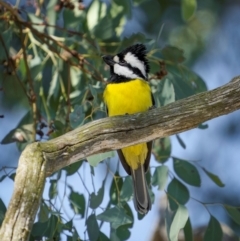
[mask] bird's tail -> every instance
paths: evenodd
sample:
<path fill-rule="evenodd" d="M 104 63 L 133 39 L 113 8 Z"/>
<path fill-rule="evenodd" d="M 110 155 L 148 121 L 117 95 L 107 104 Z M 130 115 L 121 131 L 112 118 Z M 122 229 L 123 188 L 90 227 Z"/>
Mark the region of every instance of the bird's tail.
<path fill-rule="evenodd" d="M 151 200 L 149 194 L 145 176 L 145 172 L 144 165 L 138 165 L 140 166 L 136 169 L 135 170 L 131 169 L 131 173 L 133 182 L 134 194 L 134 204 L 135 208 L 138 212 L 142 214 L 146 214 L 150 209 L 151 211 Z"/>

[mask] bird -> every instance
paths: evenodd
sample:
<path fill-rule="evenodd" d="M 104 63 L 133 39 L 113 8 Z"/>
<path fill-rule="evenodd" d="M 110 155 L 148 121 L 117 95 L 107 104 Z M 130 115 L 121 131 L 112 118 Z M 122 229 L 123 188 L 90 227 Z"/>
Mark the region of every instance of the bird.
<path fill-rule="evenodd" d="M 107 113 L 109 117 L 114 116 L 138 113 L 147 111 L 154 107 L 155 103 L 148 80 L 148 76 L 150 69 L 147 57 L 147 53 L 146 46 L 140 43 L 137 43 L 127 48 L 115 55 L 106 55 L 102 56 L 103 60 L 110 68 L 110 77 L 103 93 L 103 100 L 106 106 Z M 150 161 L 152 146 L 152 141 L 146 143 L 142 143 L 130 146 L 117 150 L 118 155 L 123 167 L 127 173 L 127 174 L 132 176 L 134 195 L 133 194 L 134 206 L 137 212 L 141 214 L 147 214 L 151 207 L 152 206 L 145 175 L 148 170 Z"/>

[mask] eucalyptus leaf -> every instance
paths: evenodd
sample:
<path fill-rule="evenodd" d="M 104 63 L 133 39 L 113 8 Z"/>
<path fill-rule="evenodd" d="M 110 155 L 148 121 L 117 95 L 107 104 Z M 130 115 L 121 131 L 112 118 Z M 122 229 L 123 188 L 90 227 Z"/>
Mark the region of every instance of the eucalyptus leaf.
<path fill-rule="evenodd" d="M 124 210 L 125 214 L 130 217 L 131 220 L 134 220 L 134 217 L 133 212 L 135 212 L 135 210 L 132 210 L 127 202 L 121 202 L 121 205 L 123 206 L 121 206 Z M 134 224 L 132 221 L 131 223 L 125 224 L 124 227 L 128 228 L 132 228 Z"/>
<path fill-rule="evenodd" d="M 28 140 L 31 142 L 33 137 L 32 135 L 33 133 L 33 125 L 28 123 L 32 123 L 33 119 L 32 111 L 27 111 L 23 117 L 21 119 L 16 127 L 17 128 L 15 128 L 8 132 L 8 134 L 2 139 L 1 144 L 8 144 L 16 141 L 20 142 L 24 142 Z"/>
<path fill-rule="evenodd" d="M 175 99 L 177 100 L 188 97 L 195 94 L 202 92 L 207 90 L 207 87 L 205 83 L 202 78 L 183 65 L 177 64 L 167 64 L 167 68 L 170 73 L 169 73 L 168 77 L 171 81 L 173 85 L 175 93 Z"/>
<path fill-rule="evenodd" d="M 208 224 L 208 226 L 204 235 L 204 241 L 214 241 L 212 240 L 220 241 L 222 240 L 223 234 L 221 226 L 217 219 L 213 216 L 211 214 L 210 220 Z"/>
<path fill-rule="evenodd" d="M 170 206 L 172 210 L 176 210 L 177 209 L 177 205 L 182 205 L 186 204 L 190 197 L 189 192 L 186 186 L 181 183 L 180 181 L 175 178 L 174 177 L 168 186 L 168 189 L 167 189 Z"/>
<path fill-rule="evenodd" d="M 85 115 L 84 111 L 83 106 L 77 105 L 74 107 L 74 111 L 69 115 L 70 120 L 70 124 L 73 129 L 74 129 L 81 125 L 82 124 L 85 117 Z"/>
<path fill-rule="evenodd" d="M 85 13 L 78 8 L 78 2 L 73 1 L 71 2 L 74 6 L 74 7 L 73 11 L 72 9 L 64 8 L 63 14 L 64 26 L 67 29 L 75 29 L 75 31 L 79 31 L 83 28 L 85 20 Z"/>
<path fill-rule="evenodd" d="M 9 49 L 10 47 L 11 41 L 13 36 L 13 32 L 11 27 L 7 29 L 6 30 L 1 32 L 1 37 L 3 41 L 4 45 L 2 44 L 0 44 L 0 60 L 7 59 L 6 52 L 4 46 L 5 44 L 6 49 Z"/>
<path fill-rule="evenodd" d="M 118 206 L 115 206 L 115 207 L 108 209 L 102 213 L 98 215 L 97 214 L 97 219 L 102 221 L 111 223 L 111 226 L 115 229 L 123 225 L 132 223 L 132 218 L 126 214 L 124 209 Z"/>
<path fill-rule="evenodd" d="M 180 63 L 184 61 L 185 59 L 185 58 L 183 54 L 183 50 L 178 48 L 174 46 L 166 46 L 161 50 L 162 56 L 163 54 L 164 59 L 169 60 L 176 63 Z"/>
<path fill-rule="evenodd" d="M 164 163 L 168 160 L 171 154 L 171 142 L 169 137 L 164 137 L 166 138 L 163 138 L 155 140 L 153 145 L 153 149 L 152 151 L 157 162 Z"/>
<path fill-rule="evenodd" d="M 36 57 L 30 60 L 32 61 L 29 62 L 29 66 L 31 75 L 31 78 L 34 80 L 40 73 L 41 75 L 42 70 L 44 66 L 42 62 L 40 57 Z"/>
<path fill-rule="evenodd" d="M 104 194 L 104 183 L 103 181 L 102 186 L 99 190 L 97 194 L 94 193 L 94 192 L 90 194 L 90 208 L 95 209 L 98 207 L 99 207 L 99 206 L 102 202 Z"/>
<path fill-rule="evenodd" d="M 182 139 L 181 139 L 180 135 L 176 134 L 176 137 L 179 143 L 183 149 L 186 149 L 186 145 Z"/>
<path fill-rule="evenodd" d="M 87 230 L 89 238 L 90 241 L 97 241 L 99 236 L 99 228 L 96 218 L 95 214 L 93 214 L 89 216 L 86 221 Z"/>
<path fill-rule="evenodd" d="M 109 39 L 115 35 L 115 33 L 113 25 L 113 21 L 111 21 L 111 17 L 110 16 L 106 16 L 102 19 L 101 19 L 95 27 L 93 31 L 93 33 L 95 37 L 100 39 L 105 40 Z"/>
<path fill-rule="evenodd" d="M 50 25 L 54 25 L 56 24 L 57 16 L 57 12 L 54 7 L 55 7 L 58 1 L 59 0 L 49 0 L 47 6 L 47 14 L 48 24 Z M 47 33 L 48 31 L 49 35 L 53 35 L 55 32 L 55 28 L 53 27 L 47 27 Z"/>
<path fill-rule="evenodd" d="M 109 193 L 111 203 L 114 205 L 117 205 L 119 200 L 120 200 L 120 193 L 122 188 L 123 182 L 123 178 L 120 177 L 118 172 L 116 172 L 115 175 L 115 179 L 112 180 L 112 182 Z"/>
<path fill-rule="evenodd" d="M 120 200 L 123 201 L 130 201 L 128 200 L 132 199 L 133 193 L 133 189 L 132 178 L 129 176 L 127 176 L 124 181 L 121 189 L 120 196 Z"/>
<path fill-rule="evenodd" d="M 110 241 L 110 240 L 104 233 L 100 232 L 99 231 L 99 236 L 97 241 Z"/>
<path fill-rule="evenodd" d="M 43 19 L 38 17 L 35 14 L 29 13 L 27 15 L 29 19 L 29 22 L 34 23 L 36 24 L 34 26 L 34 24 L 32 25 L 34 29 L 35 29 L 40 32 L 43 32 L 45 28 L 44 21 Z"/>
<path fill-rule="evenodd" d="M 56 179 L 52 179 L 51 181 L 50 179 L 50 183 L 49 194 L 48 194 L 50 199 L 51 199 L 55 198 L 58 193 L 57 188 L 57 180 Z"/>
<path fill-rule="evenodd" d="M 77 214 L 81 214 L 79 215 L 84 216 L 85 210 L 85 205 L 86 207 L 84 195 L 82 194 L 80 194 L 71 190 L 70 194 L 69 195 L 70 206 L 76 215 Z"/>
<path fill-rule="evenodd" d="M 53 106 L 49 104 L 51 103 L 50 102 L 54 101 L 53 100 L 57 100 L 60 94 L 60 78 L 59 80 L 60 75 L 57 68 L 53 68 L 53 72 L 51 78 L 52 78 L 50 82 L 50 85 L 48 90 L 48 94 L 47 103 L 50 105 L 48 106 Z M 53 99 L 52 101 L 51 98 L 53 98 Z"/>
<path fill-rule="evenodd" d="M 47 237 L 51 239 L 54 237 L 60 236 L 59 235 L 58 228 L 59 222 L 58 217 L 55 215 L 51 215 L 46 222 L 38 222 L 34 223 L 31 233 L 32 236 L 35 237 Z"/>
<path fill-rule="evenodd" d="M 42 201 L 40 207 L 39 214 L 38 212 L 38 217 L 39 221 L 43 223 L 48 221 L 49 217 L 49 212 L 50 214 L 48 206 L 45 204 L 46 203 Z"/>
<path fill-rule="evenodd" d="M 200 187 L 201 183 L 201 181 L 199 173 L 197 169 L 194 165 L 187 161 L 182 160 L 177 158 L 173 158 L 173 164 L 174 170 L 179 177 L 180 178 L 187 183 L 193 186 Z"/>
<path fill-rule="evenodd" d="M 102 1 L 94 0 L 93 0 L 90 5 L 88 9 L 87 16 L 88 29 L 91 31 L 95 28 L 101 19 L 106 16 L 107 8 L 106 3 L 100 2 Z"/>
<path fill-rule="evenodd" d="M 82 165 L 82 164 L 84 161 L 82 160 L 77 162 L 76 162 L 68 166 L 63 169 L 64 170 L 67 172 L 67 176 L 70 176 L 74 174 L 79 170 Z"/>
<path fill-rule="evenodd" d="M 195 0 L 181 0 L 181 6 L 182 18 L 186 21 L 190 20 L 193 16 L 197 8 L 197 1 Z"/>
<path fill-rule="evenodd" d="M 172 211 L 169 207 L 167 207 L 165 213 L 165 222 L 166 228 L 168 239 L 169 241 L 170 239 L 170 230 L 174 217 L 176 213 L 176 211 Z M 176 209 L 177 211 L 177 208 Z"/>
<path fill-rule="evenodd" d="M 108 152 L 107 152 L 94 155 L 87 157 L 87 159 L 90 165 L 94 167 L 96 167 L 98 163 L 108 158 L 111 158 L 115 156 L 115 153 L 112 151 Z"/>
<path fill-rule="evenodd" d="M 183 229 L 188 219 L 188 212 L 186 207 L 182 205 L 179 205 L 175 215 L 172 222 L 170 229 L 169 236 L 170 237 L 170 241 L 178 241 L 178 235 L 180 230 Z"/>
<path fill-rule="evenodd" d="M 0 178 L 0 182 L 1 182 L 7 177 L 9 176 L 6 174 L 2 175 Z"/>
<path fill-rule="evenodd" d="M 197 127 L 200 129 L 204 129 L 203 130 L 208 128 L 209 127 L 208 124 L 201 124 Z"/>
<path fill-rule="evenodd" d="M 240 212 L 239 208 L 233 207 L 226 205 L 224 205 L 224 207 L 228 213 L 231 218 L 238 224 L 240 225 Z"/>
<path fill-rule="evenodd" d="M 183 230 L 184 232 L 185 241 L 193 241 L 193 232 L 191 222 L 189 218 L 188 219 L 185 225 Z"/>
<path fill-rule="evenodd" d="M 16 172 L 12 173 L 10 176 L 9 174 L 9 178 L 13 181 L 15 181 Z"/>
<path fill-rule="evenodd" d="M 171 81 L 167 78 L 163 80 L 163 85 L 160 98 L 161 105 L 164 106 L 175 101 L 175 93 L 173 85 Z"/>
<path fill-rule="evenodd" d="M 116 229 L 115 229 L 111 227 L 110 232 L 110 240 L 119 241 L 121 241 L 121 239 L 117 236 Z"/>
<path fill-rule="evenodd" d="M 125 13 L 129 19 L 130 17 L 131 19 L 132 13 L 132 6 L 130 1 L 114 0 L 113 0 L 114 4 L 115 2 L 118 7 L 122 6 L 121 7 L 124 14 Z"/>
<path fill-rule="evenodd" d="M 203 170 L 207 175 L 214 183 L 220 187 L 224 187 L 226 185 L 223 183 L 222 182 L 218 176 L 208 171 L 204 168 L 202 168 Z"/>
<path fill-rule="evenodd" d="M 120 240 L 128 240 L 130 238 L 131 232 L 129 230 L 128 225 L 124 225 L 120 226 L 120 227 L 116 229 L 116 233 L 117 237 L 119 237 Z"/>
<path fill-rule="evenodd" d="M 53 215 L 52 214 L 48 220 L 48 228 L 45 233 L 46 233 L 46 236 L 50 238 L 50 240 L 54 238 L 58 238 L 60 236 L 59 231 L 60 231 L 59 228 L 60 222 L 59 224 L 60 219 L 59 221 L 59 216 Z"/>
<path fill-rule="evenodd" d="M 64 224 L 64 230 L 72 231 L 73 227 L 73 220 L 72 219 L 70 220 Z"/>
<path fill-rule="evenodd" d="M 16 140 L 14 137 L 15 133 L 16 133 L 16 129 L 12 129 L 12 130 L 8 132 L 6 136 L 1 140 L 1 144 L 3 145 L 5 144 L 9 144 L 17 141 Z"/>
<path fill-rule="evenodd" d="M 0 225 L 1 225 L 4 219 L 6 211 L 7 211 L 6 207 L 1 198 L 0 199 Z"/>
<path fill-rule="evenodd" d="M 154 186 L 158 186 L 158 190 L 164 190 L 165 187 L 168 179 L 168 167 L 164 165 L 157 167 L 156 168 L 153 175 L 152 180 L 152 185 Z"/>
<path fill-rule="evenodd" d="M 34 237 L 39 237 L 37 236 L 43 237 L 41 236 L 46 236 L 46 232 L 48 229 L 48 223 L 49 225 L 48 221 L 44 222 L 38 222 L 34 223 L 31 231 L 31 235 Z"/>

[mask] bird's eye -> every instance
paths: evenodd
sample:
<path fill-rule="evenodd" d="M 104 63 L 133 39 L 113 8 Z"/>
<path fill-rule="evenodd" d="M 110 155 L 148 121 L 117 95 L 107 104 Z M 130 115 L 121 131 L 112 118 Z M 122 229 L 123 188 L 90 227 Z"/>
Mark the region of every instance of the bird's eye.
<path fill-rule="evenodd" d="M 123 60 L 120 60 L 120 63 L 123 64 L 125 63 L 125 60 L 121 59 Z"/>

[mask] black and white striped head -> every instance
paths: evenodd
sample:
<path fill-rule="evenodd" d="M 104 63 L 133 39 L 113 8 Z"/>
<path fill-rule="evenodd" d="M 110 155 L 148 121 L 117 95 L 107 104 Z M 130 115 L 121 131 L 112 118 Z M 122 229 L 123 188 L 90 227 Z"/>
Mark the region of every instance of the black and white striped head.
<path fill-rule="evenodd" d="M 147 80 L 149 71 L 150 70 L 148 62 L 146 58 L 146 47 L 142 44 L 136 44 L 127 48 L 121 52 L 114 56 L 110 56 L 110 55 L 103 56 L 103 61 L 110 66 L 110 73 L 111 75 L 109 81 L 112 82 L 122 82 L 134 79 L 142 79 Z"/>

